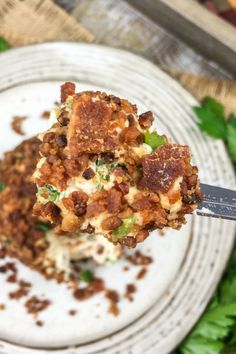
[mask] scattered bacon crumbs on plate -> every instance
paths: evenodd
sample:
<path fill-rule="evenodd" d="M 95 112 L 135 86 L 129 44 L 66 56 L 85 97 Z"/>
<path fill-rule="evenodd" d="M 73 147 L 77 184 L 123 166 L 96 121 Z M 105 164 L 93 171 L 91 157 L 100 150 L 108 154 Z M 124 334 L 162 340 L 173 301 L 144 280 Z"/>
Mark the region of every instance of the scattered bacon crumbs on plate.
<path fill-rule="evenodd" d="M 19 284 L 19 288 L 16 290 L 8 294 L 10 299 L 18 300 L 19 299 L 23 297 L 28 295 L 30 290 L 31 284 L 22 280 L 20 280 L 18 284 Z"/>
<path fill-rule="evenodd" d="M 23 121 L 28 117 L 25 116 L 14 116 L 12 119 L 11 123 L 11 127 L 14 132 L 20 135 L 25 135 L 25 133 L 22 129 L 22 125 Z"/>
<path fill-rule="evenodd" d="M 5 310 L 6 307 L 5 304 L 0 304 L 0 311 Z"/>
<path fill-rule="evenodd" d="M 95 294 L 104 290 L 104 283 L 103 279 L 99 278 L 94 278 L 86 287 L 82 288 L 78 288 L 73 292 L 74 296 L 77 300 L 82 301 L 87 299 L 91 297 Z"/>
<path fill-rule="evenodd" d="M 38 320 L 35 322 L 37 326 L 41 327 L 45 324 L 40 320 Z"/>
<path fill-rule="evenodd" d="M 50 300 L 44 299 L 42 300 L 40 299 L 36 296 L 32 296 L 32 297 L 28 299 L 25 303 L 25 307 L 26 307 L 28 313 L 33 314 L 37 314 L 37 313 L 42 311 L 48 308 L 48 307 L 51 303 Z"/>
<path fill-rule="evenodd" d="M 129 271 L 129 267 L 128 266 L 124 266 L 123 269 L 123 271 Z"/>
<path fill-rule="evenodd" d="M 134 300 L 132 294 L 134 294 L 136 291 L 137 290 L 135 285 L 133 284 L 127 284 L 126 287 L 126 292 L 124 296 L 126 298 L 131 302 Z"/>
<path fill-rule="evenodd" d="M 152 257 L 144 255 L 141 251 L 137 251 L 133 254 L 135 255 L 126 255 L 126 258 L 131 264 L 136 265 L 147 265 L 153 262 L 153 261 Z"/>
<path fill-rule="evenodd" d="M 41 118 L 44 119 L 49 119 L 50 115 L 50 111 L 45 111 L 41 114 Z"/>
<path fill-rule="evenodd" d="M 141 270 L 137 273 L 136 278 L 136 280 L 140 280 L 144 278 L 147 272 L 147 268 L 145 267 L 141 268 Z"/>
<path fill-rule="evenodd" d="M 68 311 L 69 315 L 71 316 L 75 316 L 77 314 L 77 310 L 72 309 Z"/>
<path fill-rule="evenodd" d="M 106 289 L 105 297 L 110 300 L 110 305 L 108 309 L 108 312 L 114 315 L 114 316 L 118 316 L 120 312 L 119 307 L 118 309 L 117 303 L 119 302 L 120 298 L 118 292 L 114 290 L 110 289 L 108 289 L 107 291 Z"/>
<path fill-rule="evenodd" d="M 12 283 L 16 283 L 17 281 L 17 276 L 14 272 L 14 274 L 9 275 L 6 280 L 7 282 Z"/>

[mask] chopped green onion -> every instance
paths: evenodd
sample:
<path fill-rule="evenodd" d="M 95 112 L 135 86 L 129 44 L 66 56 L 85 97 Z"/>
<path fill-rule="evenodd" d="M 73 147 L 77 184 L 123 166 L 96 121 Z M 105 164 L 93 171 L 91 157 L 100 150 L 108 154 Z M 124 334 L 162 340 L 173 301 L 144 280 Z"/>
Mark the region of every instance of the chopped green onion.
<path fill-rule="evenodd" d="M 0 192 L 1 192 L 6 188 L 6 184 L 2 182 L 0 182 Z"/>
<path fill-rule="evenodd" d="M 94 278 L 94 276 L 92 272 L 88 269 L 86 270 L 84 270 L 80 271 L 78 275 L 79 275 L 80 280 L 84 281 L 85 282 L 90 283 Z"/>
<path fill-rule="evenodd" d="M 45 223 L 40 221 L 36 221 L 36 229 L 40 231 L 45 232 L 49 231 L 52 227 L 52 225 L 48 223 Z"/>
<path fill-rule="evenodd" d="M 113 235 L 118 236 L 118 238 L 126 236 L 131 230 L 136 221 L 136 218 L 134 214 L 128 218 L 123 220 L 122 224 L 120 226 L 113 230 Z"/>
<path fill-rule="evenodd" d="M 160 135 L 158 135 L 158 133 L 154 131 L 153 132 L 149 132 L 148 129 L 145 133 L 145 143 L 151 147 L 154 150 L 158 147 L 164 144 L 166 141 L 164 137 Z"/>
<path fill-rule="evenodd" d="M 41 198 L 45 200 L 43 201 L 50 201 L 55 202 L 58 198 L 60 196 L 60 192 L 57 191 L 53 186 L 49 185 L 45 185 L 44 187 L 39 187 L 38 190 L 38 194 L 40 197 Z M 42 195 L 45 194 L 49 195 L 46 198 Z"/>
<path fill-rule="evenodd" d="M 96 165 L 97 167 L 101 166 L 105 164 L 105 161 L 101 159 L 96 161 Z"/>

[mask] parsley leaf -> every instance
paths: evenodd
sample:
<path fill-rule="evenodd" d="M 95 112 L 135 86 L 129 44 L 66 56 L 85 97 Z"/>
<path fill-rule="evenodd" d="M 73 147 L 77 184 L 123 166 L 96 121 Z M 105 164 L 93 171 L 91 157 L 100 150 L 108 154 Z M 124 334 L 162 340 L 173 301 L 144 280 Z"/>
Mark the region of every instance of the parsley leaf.
<path fill-rule="evenodd" d="M 88 269 L 86 270 L 84 270 L 80 271 L 78 275 L 79 275 L 80 280 L 82 280 L 82 281 L 90 283 L 94 278 L 94 276 L 92 272 Z"/>
<path fill-rule="evenodd" d="M 2 37 L 0 37 L 0 52 L 2 52 L 8 49 L 10 49 L 10 44 Z"/>
<path fill-rule="evenodd" d="M 157 133 L 158 132 L 152 131 L 154 132 L 149 132 L 149 130 L 147 130 L 144 135 L 145 141 L 145 143 L 151 147 L 154 150 L 158 147 L 164 144 L 165 142 L 165 138 Z"/>
<path fill-rule="evenodd" d="M 224 115 L 224 108 L 222 104 L 210 97 L 206 97 L 202 102 L 201 107 L 194 107 L 193 109 L 197 116 L 198 120 L 198 125 L 200 129 L 209 135 L 217 139 L 221 139 L 225 140 L 227 136 L 227 126 Z"/>
<path fill-rule="evenodd" d="M 0 182 L 0 192 L 1 192 L 6 188 L 6 184 L 2 182 Z"/>
<path fill-rule="evenodd" d="M 231 116 L 228 122 L 227 127 L 227 143 L 229 152 L 233 162 L 236 163 L 236 116 Z"/>

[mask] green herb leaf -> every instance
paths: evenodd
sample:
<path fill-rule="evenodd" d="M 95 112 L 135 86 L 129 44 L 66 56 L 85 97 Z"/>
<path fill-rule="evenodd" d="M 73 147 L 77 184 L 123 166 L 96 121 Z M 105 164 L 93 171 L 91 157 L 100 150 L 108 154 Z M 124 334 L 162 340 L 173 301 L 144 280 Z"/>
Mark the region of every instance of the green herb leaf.
<path fill-rule="evenodd" d="M 84 270 L 80 271 L 78 275 L 79 275 L 80 280 L 84 281 L 85 282 L 90 283 L 94 278 L 94 276 L 92 272 L 88 269 L 86 270 Z"/>
<path fill-rule="evenodd" d="M 0 182 L 0 192 L 1 192 L 6 188 L 6 184 L 2 182 Z"/>
<path fill-rule="evenodd" d="M 10 49 L 10 44 L 2 37 L 0 37 L 0 52 L 2 52 L 6 50 Z"/>
<path fill-rule="evenodd" d="M 131 230 L 136 221 L 136 217 L 134 214 L 129 217 L 129 218 L 123 220 L 122 224 L 120 226 L 113 230 L 113 235 L 118 236 L 118 238 L 126 236 Z"/>
<path fill-rule="evenodd" d="M 206 97 L 203 101 L 200 107 L 194 107 L 193 110 L 196 114 L 198 119 L 198 125 L 200 129 L 209 135 L 217 139 L 226 139 L 227 135 L 227 127 L 224 115 L 224 109 L 223 105 L 218 102 L 210 97 Z"/>
<path fill-rule="evenodd" d="M 38 187 L 38 192 L 37 194 L 40 200 L 41 198 L 42 202 L 48 201 L 52 201 L 53 202 L 57 201 L 58 197 L 60 196 L 60 192 L 56 190 L 53 186 L 49 185 L 45 185 L 44 187 Z M 44 197 L 45 194 L 48 197 Z"/>
<path fill-rule="evenodd" d="M 231 116 L 228 122 L 227 127 L 227 142 L 228 148 L 231 158 L 234 163 L 236 163 L 236 116 Z"/>
<path fill-rule="evenodd" d="M 52 229 L 52 225 L 51 224 L 39 221 L 36 221 L 36 229 L 40 231 L 45 232 L 50 231 L 48 230 Z"/>
<path fill-rule="evenodd" d="M 150 132 L 147 130 L 144 135 L 145 139 L 145 143 L 147 144 L 154 150 L 158 147 L 164 144 L 166 140 L 165 139 L 163 136 L 157 134 L 159 133 L 155 132 L 156 131 Z"/>

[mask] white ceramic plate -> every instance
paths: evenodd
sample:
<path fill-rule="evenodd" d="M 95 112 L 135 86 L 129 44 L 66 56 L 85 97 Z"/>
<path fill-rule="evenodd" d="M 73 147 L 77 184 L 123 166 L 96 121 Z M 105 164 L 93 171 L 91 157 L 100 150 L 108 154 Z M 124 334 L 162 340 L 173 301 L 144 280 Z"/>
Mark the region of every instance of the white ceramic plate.
<path fill-rule="evenodd" d="M 23 278 L 33 283 L 32 293 L 49 298 L 53 304 L 38 316 L 44 322 L 44 327 L 37 327 L 33 318 L 26 314 L 21 302 L 9 301 L 6 294 L 15 287 L 4 281 L 4 277 L 0 277 L 0 303 L 7 303 L 6 311 L 0 311 L 0 350 L 4 353 L 40 354 L 53 353 L 53 348 L 68 347 L 55 351 L 60 354 L 99 353 L 142 353 L 165 354 L 172 350 L 181 340 L 196 321 L 204 309 L 222 273 L 233 243 L 235 230 L 232 222 L 192 216 L 188 218 L 189 222 L 180 232 L 168 231 L 163 238 L 154 232 L 139 248 L 153 256 L 154 262 L 149 268 L 147 276 L 137 283 L 138 290 L 132 303 L 122 299 L 120 303 L 121 314 L 116 318 L 107 312 L 108 304 L 101 294 L 85 302 L 76 302 L 65 285 L 59 285 L 52 281 L 46 281 L 42 276 L 19 264 L 19 272 Z M 98 89 L 129 99 L 138 106 L 140 112 L 151 109 L 156 117 L 155 124 L 159 131 L 165 133 L 177 142 L 190 145 L 194 162 L 199 166 L 201 181 L 234 188 L 234 173 L 222 143 L 203 136 L 197 128 L 191 106 L 196 104 L 195 100 L 174 81 L 152 64 L 141 58 L 124 51 L 93 45 L 66 43 L 49 43 L 12 50 L 0 56 L 0 105 L 1 109 L 0 130 L 0 154 L 12 148 L 22 141 L 22 137 L 11 131 L 9 123 L 13 115 L 25 115 L 29 117 L 23 125 L 28 137 L 46 128 L 47 122 L 39 118 L 43 111 L 50 109 L 59 96 L 59 85 L 66 80 L 72 80 L 78 83 L 77 90 Z M 126 261 L 121 261 L 108 267 L 103 266 L 96 268 L 96 273 L 104 278 L 108 286 L 123 292 L 127 283 L 133 283 L 139 267 L 131 267 L 129 272 L 122 271 Z M 68 316 L 67 311 L 72 308 L 79 310 L 75 317 Z"/>

